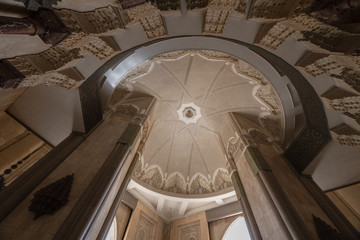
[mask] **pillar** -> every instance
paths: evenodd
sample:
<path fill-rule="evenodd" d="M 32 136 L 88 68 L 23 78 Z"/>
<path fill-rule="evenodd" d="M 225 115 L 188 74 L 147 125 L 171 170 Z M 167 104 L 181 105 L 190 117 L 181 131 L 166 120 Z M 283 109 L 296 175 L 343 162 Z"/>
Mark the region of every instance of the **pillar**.
<path fill-rule="evenodd" d="M 260 232 L 263 239 L 327 239 L 330 237 L 341 236 L 345 239 L 358 239 L 357 233 L 353 231 L 349 225 L 337 212 L 326 198 L 325 194 L 319 189 L 315 183 L 300 175 L 296 171 L 279 152 L 279 148 L 275 146 L 273 142 L 267 141 L 257 141 L 249 135 L 246 129 L 250 126 L 247 122 L 242 123 L 241 119 L 232 118 L 235 128 L 238 133 L 239 145 L 236 152 L 231 152 L 234 160 L 236 169 L 239 174 L 241 184 L 233 184 L 240 186 L 246 194 Z M 272 229 L 276 229 L 275 235 L 268 235 Z M 323 230 L 328 228 L 328 232 Z"/>
<path fill-rule="evenodd" d="M 228 165 L 230 176 L 232 180 L 236 193 L 238 199 L 242 207 L 244 214 L 244 216 L 250 236 L 253 240 L 257 240 L 262 239 L 261 235 L 258 228 L 257 224 L 247 197 L 236 167 L 234 160 L 231 155 L 228 158 Z"/>

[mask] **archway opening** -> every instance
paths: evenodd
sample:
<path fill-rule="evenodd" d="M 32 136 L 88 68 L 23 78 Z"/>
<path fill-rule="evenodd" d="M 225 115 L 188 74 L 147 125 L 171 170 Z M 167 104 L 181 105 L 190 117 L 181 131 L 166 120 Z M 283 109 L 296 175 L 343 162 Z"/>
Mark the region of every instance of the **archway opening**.
<path fill-rule="evenodd" d="M 245 240 L 251 240 L 246 223 L 244 217 L 238 217 L 233 221 L 227 229 L 222 239 L 223 240 L 240 240 L 238 239 Z"/>

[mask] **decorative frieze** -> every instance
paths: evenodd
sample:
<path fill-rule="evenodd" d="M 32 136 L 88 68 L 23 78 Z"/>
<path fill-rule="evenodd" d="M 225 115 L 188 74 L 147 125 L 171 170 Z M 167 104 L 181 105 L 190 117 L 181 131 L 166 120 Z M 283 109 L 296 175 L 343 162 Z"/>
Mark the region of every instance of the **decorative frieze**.
<path fill-rule="evenodd" d="M 199 174 L 191 181 L 189 189 L 189 191 L 190 194 L 202 194 L 211 193 L 212 191 L 211 186 L 208 180 L 203 176 Z"/>
<path fill-rule="evenodd" d="M 356 130 L 345 124 L 341 124 L 341 125 L 335 127 L 331 129 L 330 130 L 334 137 L 341 145 L 350 146 L 360 146 L 360 132 Z"/>
<path fill-rule="evenodd" d="M 92 11 L 84 12 L 77 12 L 73 10 L 68 9 L 54 10 L 57 15 L 71 32 L 84 32 L 88 34 L 98 34 L 108 32 L 117 29 L 123 28 L 123 24 L 121 21 L 118 8 L 111 6 L 106 6 L 108 7 L 99 8 Z"/>
<path fill-rule="evenodd" d="M 160 37 L 166 35 L 166 32 L 162 18 L 158 9 L 153 6 L 149 4 L 142 4 L 144 5 L 137 6 L 133 8 L 127 9 L 127 13 L 132 23 L 139 22 L 142 26 L 148 38 L 155 38 Z"/>
<path fill-rule="evenodd" d="M 242 14 L 246 14 L 246 9 L 248 1 L 246 0 L 239 0 L 239 3 L 237 9 L 236 7 L 236 11 Z"/>
<path fill-rule="evenodd" d="M 164 11 L 170 11 L 179 10 L 180 8 L 180 0 L 150 0 L 151 4 L 157 7 L 159 10 Z"/>
<path fill-rule="evenodd" d="M 281 120 L 279 116 L 270 115 L 266 115 L 259 118 L 261 124 L 265 130 L 266 131 L 268 132 L 273 139 L 279 141 L 281 138 L 282 133 Z"/>
<path fill-rule="evenodd" d="M 337 70 L 341 70 L 343 67 L 343 65 L 332 55 L 331 55 L 323 58 L 321 58 L 317 60 L 313 63 L 308 65 L 303 68 L 305 72 L 315 77 L 316 76 L 329 72 Z"/>
<path fill-rule="evenodd" d="M 160 37 L 166 35 L 166 33 L 162 19 L 160 14 L 156 12 L 156 13 L 153 14 L 145 17 L 139 18 L 139 20 L 146 34 L 149 39 Z"/>
<path fill-rule="evenodd" d="M 217 7 L 209 6 L 207 10 L 205 16 L 205 22 L 203 32 L 206 33 L 212 33 L 219 34 L 223 32 L 226 21 L 231 10 L 231 8 L 227 7 L 223 8 L 221 7 Z"/>
<path fill-rule="evenodd" d="M 71 89 L 75 87 L 78 83 L 76 80 L 72 79 L 65 75 L 55 72 L 45 73 L 47 74 L 38 75 L 34 75 L 27 77 L 20 83 L 18 87 L 31 87 L 42 84 L 49 85 L 54 85 L 67 89 Z"/>
<path fill-rule="evenodd" d="M 224 170 L 220 169 L 219 169 L 216 175 L 214 180 L 213 187 L 215 191 L 220 191 L 220 190 L 229 188 L 233 185 L 232 182 L 231 177 L 230 177 L 228 172 Z"/>
<path fill-rule="evenodd" d="M 165 184 L 164 190 L 167 191 L 176 193 L 185 194 L 187 193 L 187 188 L 186 183 L 184 178 L 181 174 L 177 173 L 176 172 L 173 176 L 169 177 Z"/>
<path fill-rule="evenodd" d="M 295 29 L 285 24 L 285 22 L 278 22 L 278 23 L 274 25 L 262 39 L 261 39 L 259 44 L 264 47 L 275 50 L 279 46 L 290 36 L 295 32 Z"/>
<path fill-rule="evenodd" d="M 269 83 L 268 85 L 262 86 L 258 88 L 255 94 L 256 98 L 257 97 L 264 103 L 272 110 L 273 110 L 273 113 L 276 114 L 279 112 L 281 107 L 280 102 L 275 91 L 271 85 Z"/>
<path fill-rule="evenodd" d="M 268 84 L 268 79 L 267 81 L 263 74 L 260 73 L 256 68 L 244 61 L 240 60 L 238 60 L 238 62 L 235 66 L 236 71 L 240 74 L 246 77 L 256 81 L 259 85 L 264 85 Z"/>
<path fill-rule="evenodd" d="M 74 60 L 82 58 L 83 55 L 90 53 L 102 60 L 114 54 L 115 50 L 108 45 L 107 43 L 97 36 L 89 36 L 84 33 L 70 34 L 70 36 L 58 45 L 38 54 L 20 56 L 5 60 L 9 63 L 20 73 L 26 78 L 20 83 L 15 86 L 21 87 L 29 87 L 41 84 L 56 85 L 68 89 L 70 89 L 78 85 L 78 81 L 85 80 L 79 71 L 75 70 L 78 74 L 66 74 L 65 72 L 64 66 L 69 64 Z"/>
<path fill-rule="evenodd" d="M 127 13 L 131 21 L 131 23 L 140 22 L 148 38 L 155 38 L 160 37 L 166 35 L 166 32 L 164 24 L 160 14 L 159 10 L 153 6 L 149 4 L 142 4 L 144 5 L 137 6 L 133 8 L 127 9 Z"/>
<path fill-rule="evenodd" d="M 142 161 L 138 161 L 134 171 L 134 177 L 140 181 L 157 189 L 173 193 L 190 195 L 193 194 L 205 194 L 220 191 L 232 187 L 232 182 L 228 172 L 226 169 L 217 169 L 214 173 L 212 178 L 208 178 L 203 175 L 199 173 L 196 174 L 186 181 L 184 176 L 180 172 L 175 172 L 171 174 L 167 177 L 163 176 L 162 171 L 158 166 L 152 166 L 145 168 L 143 165 Z"/>
<path fill-rule="evenodd" d="M 115 89 L 114 89 L 109 101 L 109 108 L 111 108 L 115 107 L 115 105 L 119 103 L 131 94 L 131 91 L 124 85 L 120 84 L 119 83 Z"/>
<path fill-rule="evenodd" d="M 332 74 L 331 76 L 336 78 L 339 79 L 344 82 L 353 89 L 360 93 L 360 71 L 357 71 L 351 68 L 346 67 L 344 68 L 343 68 L 340 74 Z"/>
<path fill-rule="evenodd" d="M 336 99 L 330 100 L 329 105 L 330 103 L 331 108 L 335 110 L 335 111 L 352 113 L 353 114 L 360 113 L 360 96 L 355 96 L 351 97 L 345 97 L 341 99 Z"/>
<path fill-rule="evenodd" d="M 233 10 L 238 6 L 239 2 L 239 0 L 226 0 L 222 1 L 218 0 L 215 0 L 211 1 L 207 9 L 205 14 L 204 27 L 203 32 L 206 33 L 219 34 L 223 32 L 225 24 L 230 13 Z"/>
<path fill-rule="evenodd" d="M 287 17 L 296 6 L 296 3 L 287 1 L 288 0 L 256 0 L 253 5 L 252 10 L 250 14 L 250 17 L 255 18 L 260 18 L 275 19 L 280 18 Z"/>
<path fill-rule="evenodd" d="M 120 3 L 123 10 L 124 10 L 134 7 L 147 3 L 146 2 L 145 0 L 119 0 Z"/>
<path fill-rule="evenodd" d="M 117 113 L 119 113 L 125 115 L 131 116 L 135 116 L 139 111 L 138 107 L 132 104 L 122 104 L 118 106 L 116 106 L 115 111 Z"/>
<path fill-rule="evenodd" d="M 199 8 L 203 8 L 207 7 L 209 0 L 186 0 L 187 5 L 187 9 L 192 9 Z"/>
<path fill-rule="evenodd" d="M 356 94 L 352 93 L 336 87 L 334 87 L 322 95 L 325 99 L 329 106 L 336 111 L 343 112 L 347 112 L 353 114 L 360 113 L 360 96 Z"/>
<path fill-rule="evenodd" d="M 314 44 L 322 48 L 332 52 L 338 52 L 348 54 L 352 54 L 355 52 L 360 51 L 360 35 L 356 35 L 347 33 L 338 29 L 338 28 L 329 25 L 323 24 L 316 28 L 309 31 L 301 31 L 305 40 L 309 41 Z"/>

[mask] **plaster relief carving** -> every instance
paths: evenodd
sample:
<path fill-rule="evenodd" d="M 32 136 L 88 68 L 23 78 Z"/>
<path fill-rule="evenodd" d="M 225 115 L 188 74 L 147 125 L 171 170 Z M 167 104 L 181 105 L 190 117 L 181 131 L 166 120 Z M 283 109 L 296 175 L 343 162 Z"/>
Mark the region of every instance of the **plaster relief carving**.
<path fill-rule="evenodd" d="M 128 9 L 127 12 L 128 15 L 131 20 L 131 24 L 138 22 L 141 24 L 148 38 L 151 38 L 149 39 L 160 37 L 166 35 L 166 32 L 161 15 L 159 10 L 153 6 L 147 3 L 146 4 L 140 5 L 133 8 Z"/>
<path fill-rule="evenodd" d="M 186 0 L 187 5 L 187 9 L 188 9 L 192 10 L 190 9 L 200 8 L 204 8 L 208 5 L 208 1 L 210 0 Z"/>
<path fill-rule="evenodd" d="M 246 76 L 246 77 L 256 81 L 257 82 L 261 85 L 265 85 L 269 83 L 268 82 L 264 76 L 255 68 L 246 62 L 241 60 L 238 60 L 238 62 L 235 66 L 237 72 L 242 75 Z"/>
<path fill-rule="evenodd" d="M 325 102 L 328 106 L 329 108 L 342 113 L 351 119 L 355 120 L 353 124 L 360 124 L 360 97 L 357 93 L 351 92 L 341 88 L 335 87 L 333 87 L 322 95 L 323 98 Z"/>
<path fill-rule="evenodd" d="M 179 173 L 175 173 L 173 176 L 169 176 L 167 182 L 166 180 L 164 190 L 175 193 L 185 194 L 187 193 L 186 184 L 184 177 Z"/>
<path fill-rule="evenodd" d="M 199 174 L 191 181 L 189 189 L 189 191 L 190 194 L 203 194 L 210 193 L 213 191 L 212 188 L 212 184 L 203 176 Z"/>
<path fill-rule="evenodd" d="M 262 39 L 261 39 L 259 44 L 263 47 L 275 50 L 279 46 L 290 36 L 296 31 L 292 28 L 288 26 L 282 22 L 278 22 L 278 23 L 274 25 Z"/>
<path fill-rule="evenodd" d="M 271 115 L 267 115 L 260 117 L 260 121 L 265 130 L 267 131 L 274 140 L 280 140 L 281 138 L 282 133 L 281 120 L 279 117 Z"/>
<path fill-rule="evenodd" d="M 146 120 L 143 127 L 143 131 L 142 138 L 141 140 L 138 148 L 137 151 L 138 152 L 142 154 L 145 146 L 146 141 L 149 136 L 150 132 L 150 120 L 148 120 L 150 119 Z"/>
<path fill-rule="evenodd" d="M 114 112 L 130 116 L 135 116 L 139 111 L 138 107 L 132 104 L 122 104 L 120 105 L 115 107 L 115 108 Z"/>
<path fill-rule="evenodd" d="M 260 125 L 259 115 L 276 115 L 281 129 L 281 120 L 283 116 L 280 103 L 276 93 L 264 75 L 248 63 L 224 53 L 208 50 L 183 50 L 166 53 L 150 59 L 134 68 L 119 81 L 142 94 L 149 94 L 158 98 L 157 116 L 152 127 L 152 134 L 147 139 L 145 148 L 141 143 L 139 148 L 142 153 L 143 163 L 138 165 L 134 177 L 139 184 L 144 184 L 161 193 L 166 192 L 174 194 L 198 195 L 230 191 L 232 184 L 226 168 L 226 161 L 223 156 L 228 154 L 233 156 L 240 150 L 249 145 L 256 145 L 250 134 L 245 132 L 240 136 L 231 138 L 225 149 L 218 146 L 223 137 L 230 138 L 229 133 L 224 130 L 231 126 L 231 122 L 226 122 L 228 112 L 233 110 L 235 106 L 231 103 L 236 98 L 251 98 L 253 102 L 250 111 L 256 111 L 255 121 Z M 203 150 L 203 142 L 217 150 L 211 154 Z M 214 126 L 225 121 L 226 125 L 221 125 L 225 132 L 215 130 Z M 175 171 L 174 166 L 180 163 L 185 163 Z M 265 131 L 273 140 L 281 137 L 274 137 Z M 255 97 L 257 88 L 261 89 Z M 165 83 L 168 88 L 163 92 Z M 183 151 L 179 149 L 189 149 L 189 151 Z M 201 118 L 196 119 L 201 113 Z M 273 131 L 279 131 L 278 127 Z M 202 71 L 196 70 L 191 69 L 202 69 Z M 205 77 L 204 73 L 210 75 Z M 189 123 L 190 119 L 195 121 Z M 280 130 L 277 134 L 281 135 Z M 241 107 L 238 111 L 242 111 Z"/>
<path fill-rule="evenodd" d="M 241 143 L 240 138 L 231 137 L 228 141 L 227 149 L 227 153 L 234 158 L 239 150 L 240 148 Z"/>
<path fill-rule="evenodd" d="M 68 89 L 78 86 L 80 81 L 84 80 L 84 78 L 79 71 L 75 70 L 77 73 L 76 79 L 71 75 L 66 75 L 62 72 L 64 67 L 67 66 L 72 67 L 76 69 L 74 61 L 75 60 L 82 58 L 83 54 L 90 53 L 99 58 L 100 59 L 104 59 L 115 53 L 115 52 L 109 45 L 99 38 L 94 36 L 87 36 L 83 34 L 74 34 L 76 35 L 71 35 L 61 43 L 45 51 L 38 54 L 21 56 L 6 60 L 25 76 L 24 81 L 18 87 L 26 87 L 35 86 L 40 84 L 55 85 Z"/>
<path fill-rule="evenodd" d="M 346 68 L 343 68 L 340 74 L 332 74 L 331 76 L 335 78 L 339 79 L 344 82 L 351 88 L 355 90 L 360 93 L 360 72 L 348 67 L 344 67 Z"/>
<path fill-rule="evenodd" d="M 139 181 L 140 180 L 151 186 L 152 186 L 158 189 L 161 189 L 163 185 L 163 177 L 158 167 L 154 167 L 146 171 L 141 171 L 141 173 L 139 177 Z"/>
<path fill-rule="evenodd" d="M 233 186 L 232 181 L 227 170 L 223 169 L 218 169 L 217 174 L 216 172 L 215 178 L 213 182 L 214 182 L 213 186 L 214 186 L 215 191 L 220 191 L 220 190 L 229 188 Z"/>
<path fill-rule="evenodd" d="M 222 33 L 226 22 L 229 15 L 231 11 L 235 9 L 238 5 L 238 0 L 229 0 L 223 1 L 213 0 L 209 4 L 205 14 L 205 18 L 204 23 L 205 21 L 203 32 L 208 33 L 213 33 L 217 34 Z"/>
<path fill-rule="evenodd" d="M 115 105 L 115 104 L 120 102 L 130 95 L 131 93 L 131 92 L 127 86 L 119 84 L 115 89 L 114 89 L 109 101 L 109 105 L 111 106 Z"/>
<path fill-rule="evenodd" d="M 270 140 L 266 134 L 265 134 L 261 131 L 257 129 L 253 128 L 254 129 L 248 129 L 248 133 L 257 144 L 263 144 L 268 145 L 270 144 Z"/>
<path fill-rule="evenodd" d="M 335 127 L 331 129 L 330 130 L 335 139 L 342 145 L 350 146 L 354 146 L 359 147 L 360 145 L 360 132 L 356 130 L 345 124 L 341 124 L 341 125 Z"/>
<path fill-rule="evenodd" d="M 107 7 L 99 8 L 92 11 L 84 12 L 78 12 L 73 10 L 67 9 L 55 10 L 55 12 L 62 21 L 70 31 L 75 32 L 84 32 L 88 34 L 98 34 L 108 32 L 115 29 L 123 28 L 123 24 L 118 16 L 117 11 L 120 11 L 115 7 L 109 6 Z"/>
<path fill-rule="evenodd" d="M 277 115 L 280 111 L 281 106 L 280 104 L 280 100 L 279 100 L 275 91 L 271 85 L 267 85 L 265 86 L 261 86 L 261 87 L 257 89 L 257 91 L 255 95 L 272 110 L 274 110 L 273 113 L 273 114 Z"/>
<path fill-rule="evenodd" d="M 138 65 L 134 68 L 122 78 L 122 82 L 131 82 L 135 80 L 132 80 L 140 76 L 149 72 L 152 64 L 148 61 L 146 61 Z"/>

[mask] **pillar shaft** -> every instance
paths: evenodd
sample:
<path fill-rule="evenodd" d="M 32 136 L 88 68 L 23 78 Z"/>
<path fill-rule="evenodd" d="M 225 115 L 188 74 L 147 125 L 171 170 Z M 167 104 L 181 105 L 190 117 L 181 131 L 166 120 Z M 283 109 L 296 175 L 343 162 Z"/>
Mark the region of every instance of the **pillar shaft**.
<path fill-rule="evenodd" d="M 265 160 L 262 155 L 259 149 L 255 146 L 249 146 L 244 150 L 244 155 L 253 173 L 257 179 L 264 192 L 265 196 L 269 199 L 270 203 L 275 206 L 275 213 L 277 212 L 280 214 L 282 221 L 279 221 L 285 223 L 286 229 L 285 233 L 289 232 L 293 239 L 313 239 L 302 221 L 294 208 L 291 204 L 290 201 L 281 187 L 270 167 Z"/>
<path fill-rule="evenodd" d="M 138 162 L 140 155 L 139 153 L 136 153 L 129 168 L 125 177 L 122 183 L 116 196 L 109 212 L 106 218 L 98 236 L 96 238 L 100 240 L 105 238 L 110 228 L 115 216 L 120 204 L 122 199 L 125 195 L 127 186 L 131 178 L 132 174 L 137 162 Z"/>
<path fill-rule="evenodd" d="M 229 165 L 230 170 L 230 174 L 236 193 L 243 210 L 244 214 L 245 221 L 248 228 L 251 239 L 256 240 L 261 240 L 262 238 L 259 230 L 249 202 L 242 184 L 233 159 L 232 158 L 228 158 Z"/>
<path fill-rule="evenodd" d="M 123 171 L 127 161 L 141 133 L 141 125 L 130 123 L 123 133 L 110 154 L 92 180 L 87 188 L 66 219 L 60 227 L 54 237 L 55 240 L 66 239 L 88 239 L 97 222 L 96 222 L 104 209 L 107 202 L 112 201 L 110 196 L 113 189 L 120 176 L 120 172 Z"/>

